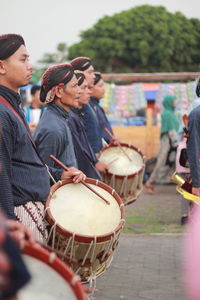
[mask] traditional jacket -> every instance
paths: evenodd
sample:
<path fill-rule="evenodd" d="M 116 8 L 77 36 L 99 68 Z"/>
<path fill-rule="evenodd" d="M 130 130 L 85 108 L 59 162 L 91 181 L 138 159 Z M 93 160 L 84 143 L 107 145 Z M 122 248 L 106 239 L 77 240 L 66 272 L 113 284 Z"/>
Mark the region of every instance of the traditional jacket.
<path fill-rule="evenodd" d="M 192 186 L 195 187 L 200 187 L 200 105 L 193 110 L 192 111 L 189 116 L 188 129 L 189 137 L 187 143 L 187 151 L 189 163 L 190 170 L 192 178 Z"/>
<path fill-rule="evenodd" d="M 78 167 L 74 149 L 71 132 L 69 128 L 68 122 L 69 114 L 66 110 L 56 103 L 53 102 L 48 104 L 47 108 L 44 112 L 33 136 L 35 143 L 42 158 L 45 163 L 49 166 L 55 168 L 58 172 L 57 174 L 53 173 L 56 181 L 60 179 L 60 176 L 63 171 L 49 156 L 51 154 L 57 158 L 64 164 L 69 167 Z"/>
<path fill-rule="evenodd" d="M 45 202 L 48 196 L 50 188 L 50 179 L 46 169 L 34 147 L 29 137 L 30 132 L 24 116 L 24 114 L 20 107 L 21 102 L 19 94 L 3 86 L 0 86 L 0 96 L 7 100 L 7 102 L 11 105 L 12 109 L 20 115 L 22 122 L 18 119 L 11 109 L 0 102 L 0 125 L 1 129 L 0 138 L 1 142 L 0 160 L 1 165 L 0 176 L 0 205 L 6 213 L 8 217 L 15 218 L 14 211 L 14 207 L 25 204 L 30 201 L 38 201 Z"/>
<path fill-rule="evenodd" d="M 107 128 L 113 135 L 113 131 L 111 126 L 109 122 L 103 109 L 100 105 L 100 100 L 95 98 L 91 97 L 90 102 L 91 107 L 93 108 L 96 114 L 99 124 L 101 135 L 102 138 L 108 143 L 110 143 L 111 138 L 110 137 L 106 132 L 104 129 L 105 128 Z"/>
<path fill-rule="evenodd" d="M 80 115 L 81 114 L 79 110 L 73 108 L 69 115 L 70 115 L 69 120 L 69 124 L 71 131 L 73 139 L 74 147 L 78 165 L 78 168 L 83 171 L 86 175 L 88 177 L 101 180 L 101 177 L 99 173 L 95 167 L 95 165 L 98 161 L 98 160 L 90 145 L 88 141 L 83 122 Z"/>
<path fill-rule="evenodd" d="M 101 138 L 100 129 L 97 117 L 94 111 L 89 104 L 84 104 L 82 109 L 81 112 L 81 117 L 83 121 L 88 139 L 89 142 L 94 152 L 95 153 L 99 153 L 102 148 L 102 140 Z"/>

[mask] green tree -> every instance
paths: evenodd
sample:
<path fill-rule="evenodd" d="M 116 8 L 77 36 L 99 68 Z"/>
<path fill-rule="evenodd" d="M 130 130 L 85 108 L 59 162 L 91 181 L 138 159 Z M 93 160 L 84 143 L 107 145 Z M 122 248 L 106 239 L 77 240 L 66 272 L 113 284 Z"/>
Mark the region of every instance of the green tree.
<path fill-rule="evenodd" d="M 142 5 L 114 15 L 101 18 L 93 27 L 81 33 L 81 41 L 68 48 L 68 58 L 71 59 L 78 56 L 87 56 L 92 59 L 96 68 L 103 72 L 156 72 L 179 71 L 195 71 L 199 70 L 200 53 L 200 20 L 196 19 L 187 19 L 182 13 L 178 12 L 174 14 L 168 12 L 164 7 L 160 6 L 156 7 L 148 5 Z"/>
<path fill-rule="evenodd" d="M 66 62 L 68 55 L 68 49 L 67 44 L 62 42 L 57 45 L 56 52 L 54 53 L 45 53 L 42 58 L 38 61 L 39 63 L 45 65 L 45 67 L 48 67 L 49 65 L 62 63 L 65 62 Z"/>

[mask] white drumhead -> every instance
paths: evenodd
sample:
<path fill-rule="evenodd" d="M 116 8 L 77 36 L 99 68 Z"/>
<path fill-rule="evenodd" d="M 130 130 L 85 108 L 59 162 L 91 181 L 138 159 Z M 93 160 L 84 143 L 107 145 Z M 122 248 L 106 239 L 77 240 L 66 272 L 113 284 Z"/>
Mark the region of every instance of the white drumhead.
<path fill-rule="evenodd" d="M 55 270 L 46 264 L 41 261 L 37 259 L 27 255 L 23 255 L 25 262 L 30 273 L 32 277 L 30 282 L 22 289 L 21 289 L 18 295 L 19 300 L 58 300 L 56 299 L 63 300 L 69 299 L 72 300 L 78 300 L 74 292 L 70 286 L 65 279 L 60 276 Z"/>
<path fill-rule="evenodd" d="M 94 189 L 106 199 L 111 203 L 108 205 L 99 197 L 79 182 L 78 184 L 71 183 L 62 186 L 56 190 L 51 199 L 50 204 L 50 210 L 55 220 L 59 224 L 67 230 L 77 234 L 82 235 L 97 236 L 106 234 L 115 230 L 120 223 L 121 215 L 120 209 L 118 204 L 114 197 L 110 193 L 96 185 L 90 184 L 90 186 Z"/>
<path fill-rule="evenodd" d="M 135 150 L 131 148 L 126 147 L 122 147 L 124 150 L 128 155 L 132 161 L 131 162 L 128 158 L 122 151 L 119 147 L 109 147 L 108 149 L 104 150 L 100 156 L 100 161 L 105 162 L 103 163 L 108 164 L 113 161 L 115 161 L 108 167 L 108 171 L 113 174 L 118 175 L 125 176 L 133 174 L 139 171 L 141 168 L 143 164 L 143 159 L 141 155 Z"/>

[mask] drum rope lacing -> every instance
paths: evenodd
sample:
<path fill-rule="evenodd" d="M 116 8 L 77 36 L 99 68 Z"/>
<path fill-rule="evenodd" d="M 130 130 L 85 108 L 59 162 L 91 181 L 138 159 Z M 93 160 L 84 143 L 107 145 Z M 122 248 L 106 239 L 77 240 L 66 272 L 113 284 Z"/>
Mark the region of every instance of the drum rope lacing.
<path fill-rule="evenodd" d="M 94 300 L 96 298 L 93 298 L 95 290 L 96 290 L 96 282 L 97 276 L 93 274 L 92 274 L 89 279 L 89 287 L 90 285 L 91 292 L 89 296 L 89 298 L 90 300 Z"/>
<path fill-rule="evenodd" d="M 106 255 L 108 255 L 110 251 L 110 250 L 112 247 L 115 241 L 116 234 L 114 230 L 112 233 L 113 235 L 111 239 L 110 238 L 110 243 L 108 243 L 107 248 L 104 253 L 102 257 L 102 260 L 104 260 Z"/>

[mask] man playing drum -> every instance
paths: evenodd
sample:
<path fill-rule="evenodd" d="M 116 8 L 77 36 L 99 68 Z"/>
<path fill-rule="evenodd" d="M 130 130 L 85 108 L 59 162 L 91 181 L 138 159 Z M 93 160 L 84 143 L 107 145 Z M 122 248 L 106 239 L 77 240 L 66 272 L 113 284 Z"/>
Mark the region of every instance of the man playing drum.
<path fill-rule="evenodd" d="M 40 98 L 41 101 L 47 103 L 47 108 L 43 114 L 34 135 L 34 139 L 37 147 L 42 158 L 48 165 L 56 169 L 58 173 L 62 171 L 61 167 L 56 164 L 49 156 L 52 154 L 64 164 L 68 167 L 72 167 L 71 170 L 77 172 L 77 176 L 73 178 L 75 182 L 79 182 L 80 180 L 85 179 L 85 174 L 75 168 L 78 166 L 74 149 L 72 137 L 68 122 L 70 107 L 73 106 L 77 106 L 79 95 L 79 89 L 77 80 L 71 65 L 67 64 L 63 64 L 57 66 L 51 67 L 43 74 Z"/>
<path fill-rule="evenodd" d="M 24 117 L 24 114 L 20 107 L 21 101 L 20 96 L 18 92 L 20 87 L 27 85 L 32 75 L 32 67 L 29 61 L 29 56 L 23 39 L 20 35 L 12 34 L 0 35 L 0 111 L 2 160 L 5 166 L 2 170 L 2 177 L 8 188 L 8 192 L 2 189 L 0 195 L 0 205 L 4 210 L 8 217 L 13 219 L 17 219 L 21 222 L 33 232 L 37 240 L 43 240 L 46 232 L 43 220 L 44 206 L 43 204 L 47 199 L 50 189 L 50 178 L 46 168 L 39 156 L 36 148 L 32 140 L 28 125 Z M 77 174 L 73 172 L 60 171 L 57 175 L 59 179 L 68 177 Z"/>
<path fill-rule="evenodd" d="M 100 134 L 100 129 L 98 121 L 95 113 L 89 104 L 83 104 L 82 106 L 81 113 L 81 117 L 82 117 L 86 132 L 88 139 L 89 142 L 95 154 L 98 154 L 101 150 L 103 146 Z M 93 88 L 95 76 L 94 75 L 94 67 L 92 66 L 91 59 L 86 57 L 77 57 L 71 61 L 71 65 L 73 66 L 74 70 L 84 74 L 88 85 L 88 88 L 91 89 Z"/>
<path fill-rule="evenodd" d="M 109 133 L 113 134 L 113 131 L 111 126 L 107 118 L 104 110 L 100 105 L 100 100 L 104 97 L 105 89 L 104 84 L 101 73 L 99 72 L 94 72 L 95 76 L 94 85 L 91 92 L 90 105 L 94 110 L 96 114 L 99 124 L 100 128 L 101 136 L 108 144 L 111 142 L 111 138 L 104 129 L 105 128 L 106 128 L 111 132 Z"/>
<path fill-rule="evenodd" d="M 85 77 L 84 73 L 75 73 L 77 78 L 80 89 L 80 96 L 78 102 L 78 107 L 74 107 L 71 109 L 69 121 L 69 125 L 72 133 L 77 160 L 79 168 L 89 177 L 92 178 L 102 180 L 101 176 L 100 176 L 99 172 L 104 172 L 107 167 L 106 165 L 98 160 L 89 143 L 81 115 L 82 113 L 82 108 L 84 104 L 88 104 L 91 93 L 91 91 L 88 87 L 88 84 Z"/>

